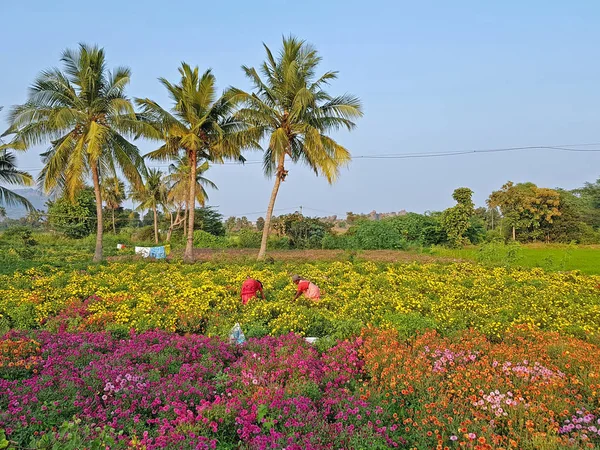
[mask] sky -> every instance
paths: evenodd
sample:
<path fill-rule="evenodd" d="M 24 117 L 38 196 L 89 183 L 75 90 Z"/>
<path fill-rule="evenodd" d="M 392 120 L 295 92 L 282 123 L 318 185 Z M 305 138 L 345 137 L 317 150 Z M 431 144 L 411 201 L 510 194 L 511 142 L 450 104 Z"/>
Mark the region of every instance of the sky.
<path fill-rule="evenodd" d="M 302 1 L 268 0 L 216 2 L 139 0 L 88 2 L 33 0 L 22 2 L 1 0 L 0 52 L 2 64 L 0 72 L 0 128 L 5 129 L 7 108 L 26 100 L 27 88 L 42 69 L 58 66 L 61 52 L 82 42 L 104 46 L 109 67 L 128 65 L 134 74 L 127 92 L 130 97 L 148 97 L 168 107 L 168 98 L 157 77 L 178 81 L 178 65 L 183 61 L 203 69 L 212 68 L 221 90 L 231 85 L 250 90 L 240 65 L 257 66 L 265 59 L 262 43 L 277 51 L 284 35 L 292 34 L 313 44 L 323 57 L 321 71 L 339 70 L 339 78 L 328 88 L 331 94 L 351 93 L 361 98 L 365 112 L 354 131 L 333 134 L 356 157 L 370 155 L 466 151 L 497 148 L 599 143 L 583 149 L 600 149 L 600 59 L 596 50 L 600 37 L 600 1 L 506 0 L 499 2 L 464 1 L 338 0 Z M 304 214 L 345 216 L 346 212 L 432 211 L 445 209 L 453 204 L 451 193 L 456 187 L 471 187 L 476 205 L 483 205 L 489 194 L 507 182 L 531 181 L 543 187 L 575 188 L 600 178 L 600 152 L 566 152 L 534 149 L 518 151 L 404 159 L 355 159 L 332 187 L 304 166 L 292 166 L 277 198 L 276 213 L 292 212 L 302 206 Z M 252 220 L 265 212 L 274 180 L 264 177 L 260 164 L 235 165 L 213 166 L 207 174 L 220 188 L 210 193 L 209 203 L 227 217 L 246 215 Z M 38 147 L 18 156 L 19 166 L 36 175 L 41 166 Z M 156 143 L 139 141 L 142 154 L 154 149 Z M 260 151 L 245 154 L 249 161 L 261 160 Z"/>

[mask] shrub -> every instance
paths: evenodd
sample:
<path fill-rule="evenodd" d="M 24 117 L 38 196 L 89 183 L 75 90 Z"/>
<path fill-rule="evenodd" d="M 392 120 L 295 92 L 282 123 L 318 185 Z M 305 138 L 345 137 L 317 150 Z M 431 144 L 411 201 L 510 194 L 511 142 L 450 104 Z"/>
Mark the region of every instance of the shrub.
<path fill-rule="evenodd" d="M 268 249 L 276 250 L 281 249 L 289 249 L 290 247 L 290 242 L 289 238 L 285 236 L 279 237 L 273 236 L 269 236 L 267 245 Z"/>
<path fill-rule="evenodd" d="M 406 242 L 402 237 L 398 230 L 393 224 L 388 221 L 362 221 L 355 228 L 354 233 L 359 248 L 367 250 L 370 249 L 402 249 L 406 248 Z"/>
<path fill-rule="evenodd" d="M 73 200 L 63 196 L 55 201 L 48 202 L 48 220 L 51 227 L 71 238 L 83 238 L 93 233 L 96 228 L 96 206 L 94 192 L 90 189 L 84 189 L 79 191 Z"/>
<path fill-rule="evenodd" d="M 205 231 L 201 230 L 195 230 L 193 240 L 194 238 L 194 246 L 201 248 L 210 248 L 212 249 L 227 248 L 230 246 L 228 241 L 225 237 L 221 236 L 216 236 Z"/>
<path fill-rule="evenodd" d="M 242 248 L 259 248 L 261 243 L 261 237 L 262 239 L 261 233 L 248 229 L 243 229 L 239 231 L 237 245 Z"/>
<path fill-rule="evenodd" d="M 131 239 L 132 243 L 141 243 L 154 242 L 155 238 L 153 225 L 149 226 L 145 226 L 139 229 L 131 234 Z M 160 233 L 159 238 L 160 240 Z"/>

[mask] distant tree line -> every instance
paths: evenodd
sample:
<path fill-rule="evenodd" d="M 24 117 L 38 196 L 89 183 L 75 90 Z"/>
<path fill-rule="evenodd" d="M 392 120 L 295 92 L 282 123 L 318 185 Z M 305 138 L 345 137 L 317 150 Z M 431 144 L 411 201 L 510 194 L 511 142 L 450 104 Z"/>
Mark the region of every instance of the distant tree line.
<path fill-rule="evenodd" d="M 600 179 L 593 183 L 585 183 L 583 187 L 572 190 L 541 188 L 532 183 L 507 183 L 498 190 L 491 193 L 484 207 L 475 207 L 472 198 L 473 192 L 468 188 L 457 188 L 452 195 L 456 204 L 445 211 L 396 215 L 373 221 L 373 214 L 359 214 L 348 212 L 345 220 L 336 220 L 334 224 L 329 220 L 306 217 L 299 213 L 290 214 L 274 218 L 270 232 L 272 243 L 278 239 L 279 247 L 299 248 L 354 249 L 405 249 L 415 246 L 428 247 L 434 245 L 457 247 L 489 241 L 505 241 L 591 244 L 600 242 Z M 227 221 L 227 230 L 230 235 L 244 234 L 246 242 L 250 233 L 257 231 L 261 218 L 257 220 L 256 229 L 247 219 L 231 217 Z M 343 228 L 343 232 L 333 230 L 335 226 Z"/>
<path fill-rule="evenodd" d="M 268 248 L 285 249 L 402 249 L 440 245 L 454 247 L 491 241 L 543 242 L 592 244 L 600 242 L 600 179 L 573 190 L 541 188 L 532 183 L 508 183 L 490 194 L 485 207 L 475 207 L 472 200 L 472 191 L 465 187 L 456 189 L 453 194 L 455 205 L 443 211 L 420 214 L 411 212 L 373 220 L 373 215 L 348 213 L 344 220 L 307 217 L 298 212 L 272 218 L 268 242 Z M 48 202 L 48 213 L 31 210 L 26 217 L 16 220 L 7 218 L 0 208 L 0 228 L 21 225 L 59 232 L 73 238 L 82 238 L 94 233 L 97 223 L 95 197 L 92 188 L 84 188 L 72 199 L 66 196 Z M 161 239 L 184 241 L 187 227 L 180 227 L 173 230 L 174 214 L 159 201 L 156 208 L 145 200 L 146 214 L 141 215 L 139 210 L 123 208 L 118 195 L 106 193 L 105 198 L 114 198 L 114 202 L 106 201 L 103 228 L 108 232 L 128 234 L 134 241 L 147 242 L 155 239 L 157 232 Z M 215 248 L 239 247 L 244 248 L 260 248 L 265 221 L 261 216 L 253 223 L 246 217 L 230 217 L 225 220 L 213 207 L 196 208 L 193 239 L 196 246 Z"/>

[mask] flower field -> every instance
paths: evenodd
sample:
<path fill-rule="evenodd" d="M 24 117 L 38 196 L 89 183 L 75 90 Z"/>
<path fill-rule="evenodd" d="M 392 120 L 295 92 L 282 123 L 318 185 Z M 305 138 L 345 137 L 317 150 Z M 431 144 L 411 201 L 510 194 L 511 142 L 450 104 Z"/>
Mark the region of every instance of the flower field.
<path fill-rule="evenodd" d="M 600 362 L 597 345 L 547 332 L 537 332 L 521 327 L 505 335 L 502 343 L 493 343 L 477 332 L 464 332 L 447 339 L 432 331 L 407 342 L 398 338 L 396 332 L 366 329 L 362 336 L 341 343 L 321 353 L 296 335 L 252 339 L 239 348 L 221 341 L 196 335 L 181 336 L 161 331 L 145 332 L 118 339 L 105 332 L 87 333 L 13 332 L 5 337 L 0 372 L 0 426 L 15 445 L 37 448 L 69 448 L 204 449 L 215 448 L 286 449 L 478 448 L 593 448 L 600 445 Z"/>
<path fill-rule="evenodd" d="M 373 449 L 396 448 L 543 449 L 600 448 L 600 277 L 569 273 L 546 273 L 540 270 L 488 268 L 472 264 L 388 264 L 335 262 L 331 263 L 264 265 L 238 264 L 116 263 L 73 271 L 39 268 L 0 277 L 0 411 L 0 448 L 121 449 Z M 320 285 L 322 301 L 292 300 L 295 289 L 288 276 L 297 272 Z M 241 304 L 238 289 L 248 274 L 263 281 L 268 299 Z M 237 321 L 249 340 L 241 346 L 228 343 L 226 336 Z M 313 346 L 301 336 L 321 337 Z"/>
<path fill-rule="evenodd" d="M 492 337 L 500 338 L 503 331 L 515 325 L 528 324 L 543 329 L 588 339 L 594 339 L 600 329 L 600 276 L 587 276 L 574 273 L 546 273 L 541 270 L 486 268 L 472 264 L 414 264 L 380 265 L 373 263 L 334 262 L 298 265 L 261 266 L 233 264 L 224 265 L 208 264 L 190 266 L 164 263 L 116 264 L 92 267 L 85 271 L 41 270 L 36 269 L 0 277 L 0 329 L 42 329 L 72 331 L 141 331 L 157 329 L 225 337 L 235 323 L 239 322 L 247 336 L 279 335 L 293 332 L 308 336 L 344 338 L 359 334 L 364 326 L 371 325 L 386 329 L 394 328 L 408 336 L 421 329 L 434 329 L 444 334 L 472 328 Z M 290 281 L 290 274 L 296 272 L 313 281 L 321 288 L 323 299 L 316 304 L 304 299 L 292 300 L 296 288 Z M 240 286 L 248 274 L 262 281 L 267 295 L 267 301 L 253 301 L 242 307 L 239 295 Z"/>

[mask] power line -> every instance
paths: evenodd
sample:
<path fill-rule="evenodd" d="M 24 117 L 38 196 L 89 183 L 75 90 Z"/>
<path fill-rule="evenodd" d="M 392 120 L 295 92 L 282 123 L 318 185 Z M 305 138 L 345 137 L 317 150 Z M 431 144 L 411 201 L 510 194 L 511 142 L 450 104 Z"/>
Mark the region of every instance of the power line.
<path fill-rule="evenodd" d="M 340 214 L 335 212 L 329 211 L 327 211 L 304 206 L 304 209 L 306 209 L 311 211 L 318 212 L 326 214 L 334 215 L 338 215 Z"/>
<path fill-rule="evenodd" d="M 515 151 L 532 150 L 551 150 L 567 152 L 572 152 L 595 153 L 600 152 L 600 149 L 578 148 L 583 147 L 600 146 L 600 143 L 585 143 L 583 144 L 571 144 L 549 145 L 512 147 L 481 149 L 450 151 L 424 152 L 400 153 L 379 154 L 369 155 L 356 155 L 352 156 L 352 160 L 387 159 L 410 159 L 457 156 L 471 154 L 479 154 L 509 152 Z M 250 160 L 243 162 L 226 162 L 213 165 L 246 165 L 263 164 L 263 160 Z M 23 167 L 19 170 L 30 170 L 35 171 L 42 170 L 42 167 Z M 148 168 L 168 168 L 170 164 L 162 165 L 149 165 Z"/>
<path fill-rule="evenodd" d="M 65 218 L 85 220 L 97 220 L 97 216 L 82 216 L 65 214 L 44 212 L 39 210 L 32 214 L 42 217 L 51 218 Z M 259 211 L 255 212 L 250 212 L 233 214 L 228 216 L 239 217 L 260 214 L 266 214 L 268 211 Z M 299 207 L 293 207 L 291 208 L 278 208 L 273 210 L 273 212 L 281 212 L 298 210 Z M 115 217 L 115 221 L 125 221 L 136 220 L 128 217 Z M 105 211 L 103 215 L 103 220 L 112 220 L 109 212 Z M 152 211 L 149 208 L 144 216 Z M 130 210 L 133 212 L 141 213 L 142 211 Z M 169 215 L 163 211 L 162 213 L 165 217 Z M 140 217 L 138 220 L 142 221 L 140 213 Z M 219 206 L 215 206 L 212 208 L 216 208 Z"/>

